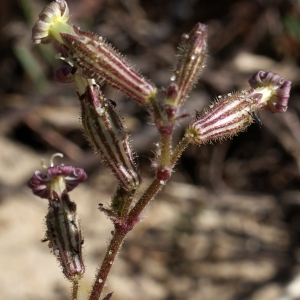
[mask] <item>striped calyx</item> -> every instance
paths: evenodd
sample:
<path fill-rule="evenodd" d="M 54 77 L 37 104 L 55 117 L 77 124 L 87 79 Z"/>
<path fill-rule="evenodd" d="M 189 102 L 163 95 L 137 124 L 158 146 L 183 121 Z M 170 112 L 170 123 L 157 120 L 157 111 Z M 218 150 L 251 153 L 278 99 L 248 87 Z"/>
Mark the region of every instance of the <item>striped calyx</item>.
<path fill-rule="evenodd" d="M 79 30 L 76 26 L 73 26 L 75 34 L 61 33 L 64 51 L 70 61 L 78 68 L 79 68 L 86 77 L 95 79 L 97 81 L 105 80 L 105 83 L 117 89 L 141 105 L 147 105 L 150 98 L 156 94 L 156 89 L 154 85 L 133 69 L 120 53 L 119 53 L 101 37 L 93 33 Z"/>
<path fill-rule="evenodd" d="M 51 167 L 47 168 L 46 174 L 36 171 L 28 183 L 34 194 L 42 198 L 47 198 L 49 202 L 48 212 L 46 216 L 46 241 L 62 267 L 64 275 L 71 281 L 77 279 L 84 273 L 85 269 L 82 256 L 82 245 L 83 241 L 79 217 L 76 211 L 76 204 L 70 200 L 68 192 L 72 190 L 80 183 L 86 180 L 87 176 L 83 169 L 70 166 L 53 166 L 53 157 L 62 155 L 58 153 L 52 156 L 51 163 Z"/>
<path fill-rule="evenodd" d="M 218 100 L 210 105 L 208 110 L 205 110 L 188 128 L 186 133 L 192 143 L 201 144 L 223 138 L 231 137 L 244 130 L 253 122 L 253 118 L 251 117 L 251 113 L 262 96 L 261 94 L 246 92 L 248 91 L 242 91 L 244 92 L 231 93 L 218 99 Z"/>
<path fill-rule="evenodd" d="M 189 34 L 183 34 L 179 50 L 176 56 L 176 61 L 174 67 L 173 75 L 171 77 L 171 82 L 170 86 L 173 88 L 168 88 L 168 95 L 169 97 L 167 103 L 169 105 L 178 106 L 182 105 L 193 87 L 197 82 L 205 66 L 206 57 L 207 49 L 207 28 L 204 24 L 198 23 Z M 173 93 L 169 93 L 170 89 Z M 176 86 L 176 93 L 175 91 Z"/>
<path fill-rule="evenodd" d="M 62 267 L 63 272 L 67 279 L 72 280 L 76 277 L 80 277 L 85 272 L 85 268 L 82 255 L 82 247 L 83 241 L 79 217 L 76 211 L 76 204 L 71 201 L 67 193 L 64 191 L 60 198 L 55 191 L 53 197 L 49 203 L 49 208 L 48 213 L 46 216 L 46 223 L 47 229 L 46 234 L 46 238 L 49 242 L 49 249 L 50 247 Z"/>
<path fill-rule="evenodd" d="M 93 149 L 99 154 L 105 164 L 112 172 L 119 182 L 119 183 L 125 190 L 129 191 L 138 187 L 140 183 L 140 176 L 138 172 L 137 167 L 134 161 L 134 154 L 130 146 L 129 137 L 122 124 L 119 117 L 116 112 L 112 103 L 103 96 L 98 85 L 87 86 L 86 91 L 80 98 L 81 107 L 82 113 L 81 117 L 85 135 Z"/>
<path fill-rule="evenodd" d="M 244 130 L 254 121 L 261 125 L 261 122 L 256 113 L 260 108 L 273 113 L 280 112 L 284 112 L 287 108 L 291 85 L 291 83 L 276 73 L 260 71 L 253 75 L 249 81 L 250 84 L 253 88 L 248 91 L 230 93 L 225 96 L 219 96 L 217 101 L 209 106 L 209 109 L 198 115 L 196 120 L 192 122 L 186 132 L 187 138 L 193 143 L 199 144 L 224 138 L 231 137 Z"/>
<path fill-rule="evenodd" d="M 32 30 L 32 41 L 37 44 L 41 43 L 45 44 L 51 42 L 54 38 L 63 46 L 64 54 L 72 65 L 78 68 L 80 73 L 82 73 L 85 77 L 99 81 L 105 80 L 105 83 L 117 89 L 141 105 L 147 105 L 150 100 L 156 95 L 156 87 L 149 81 L 136 71 L 133 68 L 118 52 L 101 37 L 91 32 L 80 31 L 78 27 L 69 25 L 67 22 L 69 17 L 69 9 L 65 0 L 55 0 L 47 5 L 41 13 Z"/>

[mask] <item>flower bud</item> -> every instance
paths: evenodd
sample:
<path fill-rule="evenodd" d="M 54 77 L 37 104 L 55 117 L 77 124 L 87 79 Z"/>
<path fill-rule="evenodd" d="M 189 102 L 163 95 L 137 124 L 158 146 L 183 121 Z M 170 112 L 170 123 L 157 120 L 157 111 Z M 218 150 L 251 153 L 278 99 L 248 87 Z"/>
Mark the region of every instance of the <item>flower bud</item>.
<path fill-rule="evenodd" d="M 198 116 L 196 120 L 192 122 L 186 132 L 186 135 L 192 143 L 201 144 L 219 139 L 231 137 L 244 130 L 254 121 L 261 125 L 261 121 L 256 114 L 256 110 L 263 109 L 273 112 L 282 112 L 286 110 L 290 91 L 291 83 L 279 75 L 271 72 L 265 72 L 261 71 L 250 78 L 250 84 L 253 88 L 253 90 L 231 93 L 225 96 L 219 96 L 217 101 L 209 106 L 209 109 L 202 114 Z"/>
<path fill-rule="evenodd" d="M 198 23 L 189 34 L 183 34 L 181 44 L 179 48 L 179 52 L 177 55 L 177 59 L 174 68 L 173 74 L 171 77 L 171 85 L 177 84 L 177 91 L 170 96 L 166 104 L 177 106 L 182 105 L 193 87 L 197 82 L 200 76 L 205 65 L 206 56 L 207 50 L 207 30 L 206 26 L 200 23 Z"/>
<path fill-rule="evenodd" d="M 40 15 L 38 20 L 33 27 L 32 36 L 34 43 L 49 43 L 53 38 L 63 45 L 64 54 L 67 61 L 71 62 L 73 66 L 78 68 L 80 73 L 84 75 L 85 77 L 99 81 L 105 80 L 106 83 L 122 92 L 127 96 L 131 98 L 141 105 L 147 105 L 151 98 L 155 97 L 156 91 L 155 86 L 136 71 L 133 68 L 118 52 L 101 37 L 93 33 L 79 30 L 75 25 L 73 27 L 66 23 L 69 16 L 69 10 L 67 4 L 64 0 L 56 0 L 46 6 Z"/>
<path fill-rule="evenodd" d="M 54 76 L 54 80 L 61 83 L 70 83 L 75 81 L 75 77 L 74 75 L 76 72 L 76 68 L 73 67 L 67 64 L 63 66 L 56 71 Z"/>
<path fill-rule="evenodd" d="M 262 96 L 261 94 L 246 92 L 239 92 L 235 93 L 230 93 L 209 106 L 209 110 L 205 111 L 202 115 L 193 122 L 187 130 L 187 134 L 193 143 L 200 144 L 228 137 L 231 137 L 244 130 L 254 121 L 250 114 L 251 110 L 251 107 L 257 103 Z"/>
<path fill-rule="evenodd" d="M 68 280 L 72 280 L 76 277 L 80 277 L 85 272 L 85 268 L 82 255 L 82 247 L 83 241 L 80 222 L 78 214 L 76 212 L 76 204 L 70 200 L 68 193 L 65 190 L 59 198 L 58 195 L 54 190 L 53 197 L 49 203 L 49 209 L 46 218 L 46 227 L 47 225 L 46 237 L 49 242 L 49 247 L 52 248 L 53 253 L 57 258 L 62 267 L 64 274 Z"/>
<path fill-rule="evenodd" d="M 34 194 L 42 198 L 47 198 L 49 202 L 48 214 L 46 216 L 46 224 L 47 228 L 45 241 L 49 241 L 48 246 L 52 249 L 53 253 L 57 258 L 63 270 L 64 275 L 70 280 L 78 279 L 85 271 L 82 255 L 82 245 L 83 241 L 79 217 L 76 211 L 76 204 L 70 200 L 68 192 L 72 190 L 80 183 L 86 180 L 87 176 L 83 169 L 77 168 L 70 166 L 53 166 L 53 158 L 61 154 L 55 154 L 51 160 L 51 167 L 47 168 L 46 175 L 36 171 L 27 184 L 32 190 Z"/>
<path fill-rule="evenodd" d="M 84 75 L 89 78 L 93 78 L 98 81 L 103 79 L 109 85 L 117 89 L 140 104 L 145 105 L 148 103 L 150 98 L 156 94 L 156 89 L 154 85 L 133 69 L 119 53 L 101 37 L 89 32 L 85 32 L 80 30 L 74 26 L 75 35 L 72 34 L 60 33 L 64 44 L 64 51 L 68 58 L 77 68 L 81 69 Z"/>
<path fill-rule="evenodd" d="M 119 182 L 120 185 L 126 190 L 132 190 L 138 187 L 140 183 L 140 177 L 134 159 L 134 155 L 130 146 L 128 134 L 126 132 L 113 106 L 110 101 L 104 98 L 98 85 L 91 86 L 87 86 L 86 91 L 80 98 L 81 107 L 82 113 L 81 118 L 86 137 L 92 147 L 100 156 L 105 164 L 112 172 Z"/>

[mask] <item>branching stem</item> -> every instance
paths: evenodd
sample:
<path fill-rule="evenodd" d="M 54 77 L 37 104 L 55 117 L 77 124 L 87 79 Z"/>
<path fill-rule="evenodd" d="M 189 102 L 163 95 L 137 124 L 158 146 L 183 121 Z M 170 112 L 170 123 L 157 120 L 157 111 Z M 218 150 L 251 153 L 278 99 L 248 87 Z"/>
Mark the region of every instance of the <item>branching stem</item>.
<path fill-rule="evenodd" d="M 121 247 L 123 242 L 126 235 L 130 229 L 123 231 L 117 226 L 114 233 L 109 245 L 101 267 L 97 273 L 91 294 L 89 300 L 99 300 L 109 273 L 116 257 Z M 152 182 L 143 194 L 138 202 L 134 206 L 131 210 L 128 215 L 125 223 L 128 228 L 133 228 L 135 224 L 139 221 L 142 213 L 145 208 L 151 200 L 153 200 L 162 187 L 167 183 L 155 177 Z M 172 168 L 173 167 L 189 143 L 188 137 L 184 137 L 178 145 L 172 154 L 171 159 Z"/>

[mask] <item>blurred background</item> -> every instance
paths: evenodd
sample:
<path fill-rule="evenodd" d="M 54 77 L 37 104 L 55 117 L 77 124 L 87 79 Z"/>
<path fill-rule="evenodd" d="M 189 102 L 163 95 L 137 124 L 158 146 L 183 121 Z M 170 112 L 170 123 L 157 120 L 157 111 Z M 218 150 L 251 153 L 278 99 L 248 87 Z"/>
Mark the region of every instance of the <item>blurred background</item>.
<path fill-rule="evenodd" d="M 300 300 L 300 120 L 300 1 L 294 0 L 202 0 L 126 0 L 68 0 L 72 23 L 95 32 L 104 37 L 125 55 L 132 64 L 160 88 L 166 86 L 170 80 L 172 65 L 182 34 L 190 32 L 196 22 L 207 23 L 209 36 L 209 54 L 206 70 L 183 109 L 192 115 L 201 110 L 220 94 L 249 88 L 247 81 L 258 70 L 273 71 L 293 82 L 289 107 L 287 113 L 274 115 L 261 112 L 262 128 L 255 124 L 234 139 L 200 147 L 189 147 L 176 167 L 177 171 L 168 184 L 146 211 L 142 220 L 128 236 L 110 277 L 106 292 L 114 291 L 113 300 L 216 300 Z M 40 242 L 44 237 L 47 202 L 32 195 L 26 184 L 35 170 L 41 170 L 41 158 L 48 166 L 51 155 L 56 152 L 65 153 L 65 159 L 57 159 L 57 164 L 63 163 L 85 168 L 90 179 L 71 193 L 72 200 L 77 203 L 85 237 L 84 251 L 87 271 L 81 285 L 81 299 L 86 299 L 95 270 L 102 260 L 112 226 L 105 216 L 97 210 L 98 203 L 108 203 L 117 185 L 115 179 L 102 166 L 82 135 L 79 120 L 79 105 L 73 84 L 61 84 L 53 81 L 54 73 L 64 62 L 55 59 L 55 45 L 33 45 L 31 41 L 31 29 L 41 10 L 48 1 L 6 0 L 0 2 L 0 237 L 0 289 L 1 299 L 12 300 L 18 299 L 31 300 L 69 299 L 70 284 L 64 279 L 54 258 L 46 244 Z M 105 95 L 117 103 L 117 108 L 129 129 L 146 187 L 153 175 L 151 160 L 157 139 L 157 134 L 146 111 L 116 91 L 108 89 Z M 179 140 L 191 118 L 185 118 L 176 129 L 174 142 Z"/>

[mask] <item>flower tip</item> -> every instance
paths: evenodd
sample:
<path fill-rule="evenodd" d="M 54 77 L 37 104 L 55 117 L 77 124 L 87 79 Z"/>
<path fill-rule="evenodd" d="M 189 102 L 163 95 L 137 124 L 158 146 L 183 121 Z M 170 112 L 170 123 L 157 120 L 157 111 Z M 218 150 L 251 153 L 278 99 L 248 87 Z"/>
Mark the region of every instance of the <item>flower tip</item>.
<path fill-rule="evenodd" d="M 66 0 L 55 0 L 45 6 L 45 7 L 40 14 L 38 19 L 35 24 L 32 30 L 32 40 L 34 44 L 40 44 L 38 43 L 46 44 L 50 43 L 54 38 L 50 32 L 50 30 L 54 23 L 58 22 L 61 23 L 66 23 L 69 17 L 69 9 Z"/>
<path fill-rule="evenodd" d="M 263 88 L 267 88 L 272 90 L 272 94 L 268 100 L 266 101 L 266 105 L 263 109 L 272 113 L 281 113 L 286 111 L 288 106 L 288 102 L 290 95 L 291 85 L 291 81 L 287 80 L 278 74 L 270 72 L 259 71 L 250 78 L 249 81 L 250 86 L 255 89 Z"/>
<path fill-rule="evenodd" d="M 28 182 L 27 185 L 37 197 L 48 199 L 52 197 L 52 191 L 59 193 L 64 191 L 68 192 L 72 190 L 87 179 L 87 175 L 85 171 L 81 168 L 76 168 L 72 166 L 52 166 L 48 168 L 46 174 L 44 174 L 38 171 L 35 172 Z M 58 185 L 55 183 L 60 182 L 60 186 L 57 190 Z M 62 181 L 58 180 L 61 177 Z"/>

